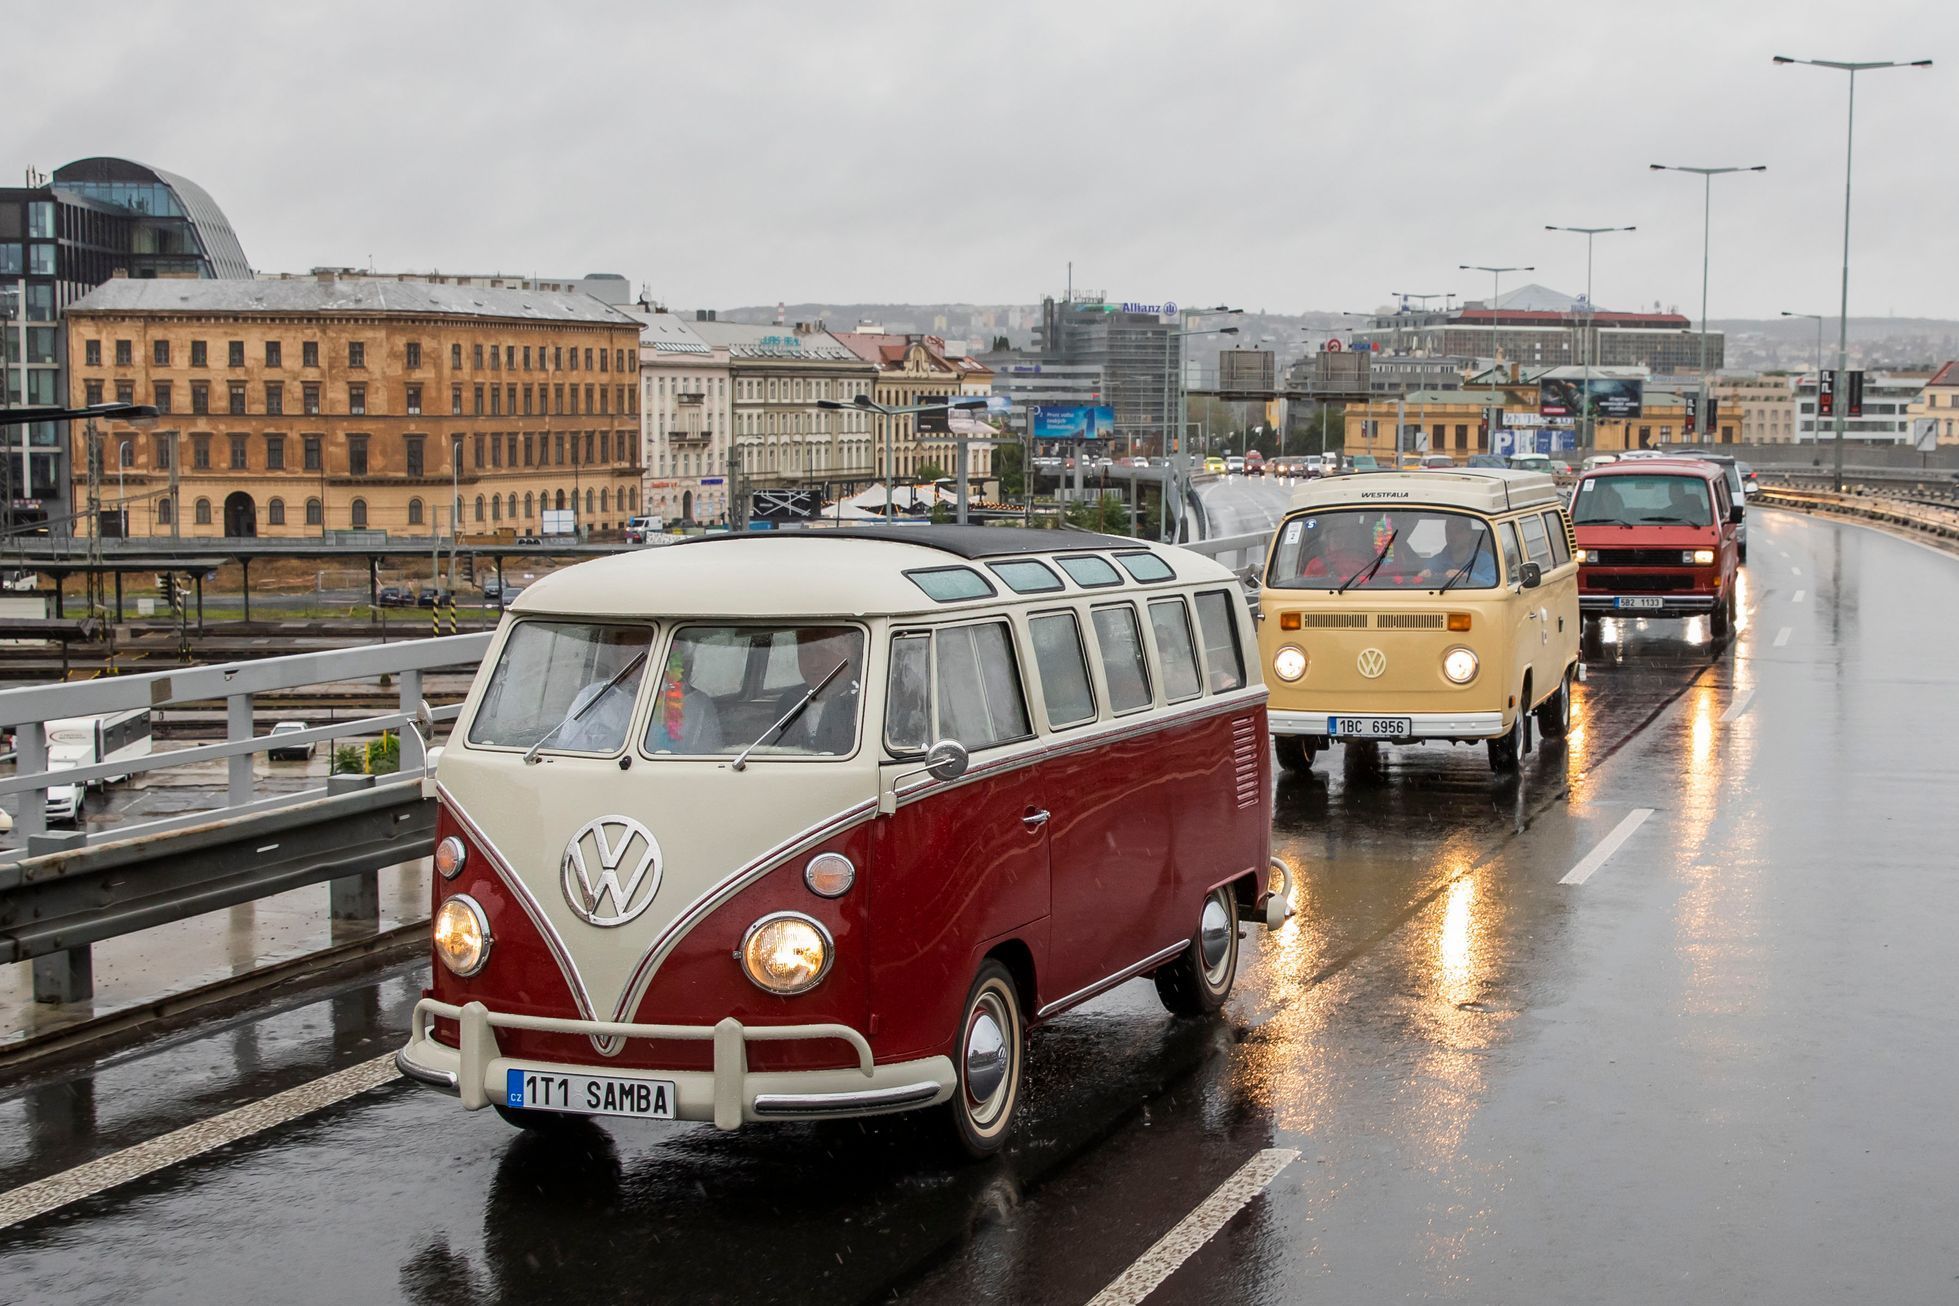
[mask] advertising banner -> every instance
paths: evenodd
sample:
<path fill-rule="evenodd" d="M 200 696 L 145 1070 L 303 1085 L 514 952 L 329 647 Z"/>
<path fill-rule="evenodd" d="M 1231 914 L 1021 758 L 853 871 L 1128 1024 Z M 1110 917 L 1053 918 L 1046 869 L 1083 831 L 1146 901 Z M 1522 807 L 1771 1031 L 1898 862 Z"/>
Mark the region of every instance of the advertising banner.
<path fill-rule="evenodd" d="M 1108 405 L 1070 404 L 1043 404 L 1034 409 L 1033 437 L 1042 440 L 1087 440 L 1108 438 L 1114 434 L 1113 407 Z"/>
<path fill-rule="evenodd" d="M 1863 416 L 1864 370 L 1851 370 L 1848 374 L 1848 384 L 1846 396 L 1847 409 L 1846 413 L 1849 418 L 1857 418 Z"/>
<path fill-rule="evenodd" d="M 1595 420 L 1601 418 L 1611 420 L 1637 418 L 1643 414 L 1643 381 L 1636 379 L 1593 377 L 1589 380 L 1590 416 Z M 1586 384 L 1584 378 L 1547 378 L 1540 381 L 1539 415 L 1550 417 L 1575 417 L 1584 415 L 1583 396 Z"/>
<path fill-rule="evenodd" d="M 1837 374 L 1836 369 L 1829 369 L 1820 373 L 1817 413 L 1819 417 L 1834 416 L 1834 403 Z"/>

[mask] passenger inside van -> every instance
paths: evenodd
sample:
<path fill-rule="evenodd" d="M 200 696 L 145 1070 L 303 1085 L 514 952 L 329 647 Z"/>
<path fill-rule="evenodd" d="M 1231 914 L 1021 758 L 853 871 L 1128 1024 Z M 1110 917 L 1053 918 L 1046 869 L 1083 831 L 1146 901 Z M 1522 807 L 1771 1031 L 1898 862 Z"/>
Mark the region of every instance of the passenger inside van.
<path fill-rule="evenodd" d="M 648 751 L 700 754 L 720 751 L 725 745 L 718 706 L 712 697 L 692 683 L 693 644 L 676 641 L 669 655 L 657 694 L 647 741 Z"/>

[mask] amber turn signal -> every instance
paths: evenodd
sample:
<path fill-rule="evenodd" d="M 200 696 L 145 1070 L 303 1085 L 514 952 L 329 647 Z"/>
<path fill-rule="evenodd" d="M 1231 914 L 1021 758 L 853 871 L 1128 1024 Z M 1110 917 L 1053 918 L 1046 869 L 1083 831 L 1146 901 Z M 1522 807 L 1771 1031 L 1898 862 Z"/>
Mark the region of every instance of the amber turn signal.
<path fill-rule="evenodd" d="M 1464 612 L 1454 612 L 1447 614 L 1446 629 L 1452 632 L 1469 632 L 1472 624 L 1472 614 Z"/>
<path fill-rule="evenodd" d="M 1298 611 L 1282 612 L 1279 617 L 1280 629 L 1284 631 L 1295 631 L 1301 629 L 1301 615 Z"/>

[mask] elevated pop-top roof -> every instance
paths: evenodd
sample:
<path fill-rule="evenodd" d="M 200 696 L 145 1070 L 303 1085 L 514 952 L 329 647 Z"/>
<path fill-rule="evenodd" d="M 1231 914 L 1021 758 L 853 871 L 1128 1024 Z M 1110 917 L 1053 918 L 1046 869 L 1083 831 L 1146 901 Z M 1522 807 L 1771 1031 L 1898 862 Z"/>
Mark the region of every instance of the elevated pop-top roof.
<path fill-rule="evenodd" d="M 1309 481 L 1294 491 L 1290 507 L 1324 509 L 1356 504 L 1367 505 L 1402 503 L 1458 507 L 1491 514 L 1560 502 L 1560 496 L 1554 478 L 1547 473 L 1517 469 L 1463 467 L 1431 470 L 1361 473 Z"/>
<path fill-rule="evenodd" d="M 1232 572 L 1212 559 L 1186 550 L 1140 540 L 1089 533 L 978 527 L 860 527 L 856 528 L 707 536 L 679 544 L 610 556 L 570 567 L 527 587 L 512 608 L 520 614 L 553 613 L 613 617 L 723 616 L 733 618 L 864 616 L 941 611 L 1021 599 L 986 564 L 1021 558 L 1148 552 L 1166 561 L 1179 581 L 1233 581 Z M 987 579 L 997 595 L 953 602 L 934 601 L 906 573 L 966 566 Z M 1087 594 L 1114 597 L 1128 591 L 1154 589 L 1117 566 L 1118 586 L 1082 587 L 1057 566 L 1063 587 L 1040 596 L 1053 602 Z"/>

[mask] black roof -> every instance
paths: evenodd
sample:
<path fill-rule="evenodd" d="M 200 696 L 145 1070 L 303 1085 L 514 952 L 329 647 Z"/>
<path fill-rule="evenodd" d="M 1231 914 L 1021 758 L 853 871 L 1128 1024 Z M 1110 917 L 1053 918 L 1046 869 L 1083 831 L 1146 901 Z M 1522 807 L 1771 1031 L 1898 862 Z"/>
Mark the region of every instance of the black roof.
<path fill-rule="evenodd" d="M 1069 553 L 1089 550 L 1147 548 L 1146 541 L 1091 532 L 1067 530 L 1037 530 L 979 526 L 927 525 L 923 526 L 867 526 L 836 529 L 716 533 L 678 541 L 673 547 L 739 540 L 873 540 L 906 544 L 935 549 L 966 559 L 982 559 L 1021 555 Z"/>

